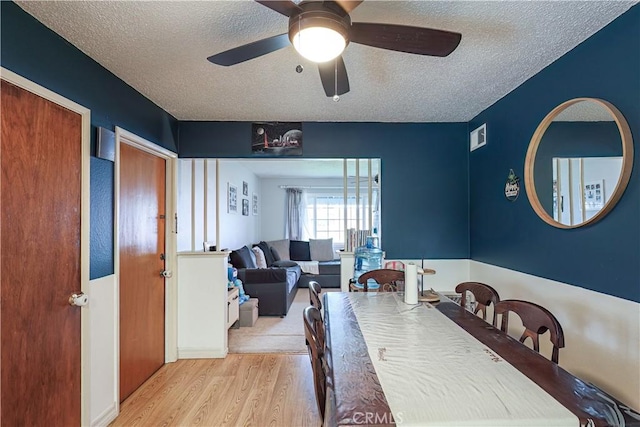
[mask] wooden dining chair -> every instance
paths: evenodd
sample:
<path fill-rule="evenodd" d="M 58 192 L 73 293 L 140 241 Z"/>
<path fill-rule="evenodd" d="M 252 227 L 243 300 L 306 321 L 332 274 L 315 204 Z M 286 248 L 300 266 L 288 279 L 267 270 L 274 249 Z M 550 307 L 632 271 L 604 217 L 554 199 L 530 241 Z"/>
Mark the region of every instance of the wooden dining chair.
<path fill-rule="evenodd" d="M 357 281 L 358 285 L 352 284 L 351 289 L 352 291 L 361 292 L 394 292 L 398 290 L 398 282 L 403 282 L 405 277 L 403 271 L 388 269 L 376 269 L 365 273 L 359 276 Z M 368 281 L 372 279 L 380 286 L 373 288 L 369 288 Z"/>
<path fill-rule="evenodd" d="M 545 308 L 541 306 L 531 302 L 519 300 L 504 300 L 497 303 L 495 307 L 496 314 L 502 315 L 501 330 L 507 333 L 508 329 L 508 312 L 515 312 L 521 319 L 525 329 L 519 340 L 523 344 L 528 336 L 531 338 L 533 343 L 533 349 L 539 353 L 539 335 L 545 333 L 548 329 L 550 332 L 550 340 L 553 345 L 553 348 L 551 360 L 557 364 L 559 357 L 559 349 L 565 346 L 563 331 L 561 325 L 552 313 Z"/>
<path fill-rule="evenodd" d="M 319 310 L 313 306 L 309 306 L 304 309 L 303 316 L 307 346 L 312 368 L 315 393 L 318 408 L 321 418 L 324 420 L 326 394 L 326 364 L 324 360 L 325 355 L 324 348 L 324 325 Z"/>
<path fill-rule="evenodd" d="M 318 309 L 322 313 L 321 292 L 322 290 L 320 285 L 317 281 L 309 281 L 310 304 Z"/>
<path fill-rule="evenodd" d="M 500 298 L 496 290 L 486 284 L 478 282 L 462 282 L 456 286 L 455 291 L 461 294 L 461 300 L 460 304 L 462 307 L 466 307 L 467 299 L 467 292 L 473 293 L 476 303 L 474 314 L 476 314 L 480 311 L 482 311 L 482 317 L 486 322 L 487 308 L 490 304 L 493 304 L 493 314 L 492 325 L 497 327 L 497 317 L 495 307 L 500 300 Z"/>

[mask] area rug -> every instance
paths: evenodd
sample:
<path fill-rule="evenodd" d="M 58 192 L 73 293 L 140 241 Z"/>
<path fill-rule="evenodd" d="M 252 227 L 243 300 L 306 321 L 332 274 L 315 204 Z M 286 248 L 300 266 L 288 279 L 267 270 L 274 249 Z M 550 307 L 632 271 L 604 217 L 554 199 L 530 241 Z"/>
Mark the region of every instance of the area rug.
<path fill-rule="evenodd" d="M 307 354 L 307 349 L 305 344 L 304 329 L 302 315 L 304 308 L 310 305 L 309 300 L 309 292 L 307 288 L 299 288 L 287 315 L 283 318 L 267 316 L 260 316 L 253 327 L 230 328 L 228 341 L 229 353 L 284 353 Z"/>

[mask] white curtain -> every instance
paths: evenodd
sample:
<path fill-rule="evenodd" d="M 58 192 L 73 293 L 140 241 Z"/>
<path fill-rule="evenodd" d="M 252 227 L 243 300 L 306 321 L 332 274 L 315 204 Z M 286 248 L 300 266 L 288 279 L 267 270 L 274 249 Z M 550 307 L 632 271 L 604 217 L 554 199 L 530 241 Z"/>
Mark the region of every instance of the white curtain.
<path fill-rule="evenodd" d="M 286 188 L 286 206 L 287 212 L 285 226 L 285 238 L 292 240 L 303 240 L 304 212 L 305 208 L 302 202 L 303 200 L 303 193 L 302 189 L 296 188 Z"/>

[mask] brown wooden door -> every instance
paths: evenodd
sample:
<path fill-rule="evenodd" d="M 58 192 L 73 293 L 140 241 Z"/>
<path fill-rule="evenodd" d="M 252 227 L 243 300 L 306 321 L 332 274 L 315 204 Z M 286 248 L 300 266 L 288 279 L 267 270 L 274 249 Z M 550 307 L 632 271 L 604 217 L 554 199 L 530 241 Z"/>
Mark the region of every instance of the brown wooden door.
<path fill-rule="evenodd" d="M 164 279 L 160 274 L 165 268 L 163 257 L 165 250 L 165 160 L 123 143 L 120 150 L 120 204 L 119 235 L 120 271 L 120 400 L 123 401 L 164 364 L 164 346 L 165 294 Z"/>
<path fill-rule="evenodd" d="M 81 116 L 3 80 L 1 84 L 0 162 L 1 166 L 0 263 L 1 291 L 1 422 L 3 426 L 80 425 L 81 407 L 81 308 L 69 306 L 68 297 L 81 289 L 80 253 L 81 247 Z"/>

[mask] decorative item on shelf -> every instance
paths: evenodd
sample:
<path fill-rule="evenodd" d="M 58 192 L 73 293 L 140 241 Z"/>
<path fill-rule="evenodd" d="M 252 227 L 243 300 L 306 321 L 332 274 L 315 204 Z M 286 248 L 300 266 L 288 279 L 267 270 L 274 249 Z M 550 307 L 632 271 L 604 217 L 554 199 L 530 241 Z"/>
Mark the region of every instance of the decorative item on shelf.
<path fill-rule="evenodd" d="M 518 198 L 520 190 L 520 179 L 515 173 L 513 169 L 510 169 L 505 186 L 505 196 L 509 201 L 513 202 Z"/>
<path fill-rule="evenodd" d="M 216 251 L 216 247 L 215 242 L 210 242 L 204 241 L 203 244 L 204 252 L 212 252 Z"/>

